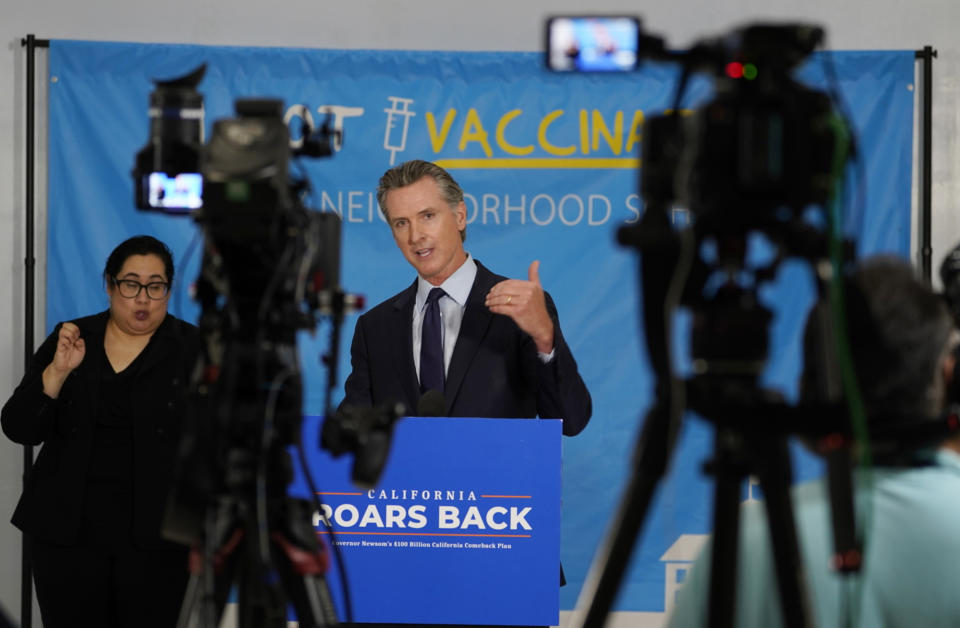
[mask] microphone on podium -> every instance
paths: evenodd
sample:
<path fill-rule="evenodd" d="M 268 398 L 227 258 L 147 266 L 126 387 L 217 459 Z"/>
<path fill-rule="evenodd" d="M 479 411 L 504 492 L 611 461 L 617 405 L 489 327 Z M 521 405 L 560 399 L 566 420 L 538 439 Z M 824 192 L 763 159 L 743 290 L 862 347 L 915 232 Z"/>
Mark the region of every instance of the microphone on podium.
<path fill-rule="evenodd" d="M 417 415 L 421 417 L 439 417 L 446 416 L 446 401 L 442 392 L 434 389 L 429 389 L 422 395 L 417 404 Z"/>

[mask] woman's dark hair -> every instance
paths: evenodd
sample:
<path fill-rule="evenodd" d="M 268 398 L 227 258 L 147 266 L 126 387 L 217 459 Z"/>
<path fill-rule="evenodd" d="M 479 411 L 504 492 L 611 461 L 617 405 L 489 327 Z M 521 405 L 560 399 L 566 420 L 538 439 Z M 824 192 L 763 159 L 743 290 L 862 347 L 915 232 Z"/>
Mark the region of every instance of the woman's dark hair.
<path fill-rule="evenodd" d="M 103 273 L 106 280 L 115 277 L 129 257 L 135 255 L 155 255 L 161 259 L 164 264 L 168 283 L 172 284 L 174 277 L 174 266 L 172 254 L 167 246 L 159 240 L 151 236 L 145 235 L 139 235 L 130 238 L 118 245 L 111 253 L 106 262 Z"/>

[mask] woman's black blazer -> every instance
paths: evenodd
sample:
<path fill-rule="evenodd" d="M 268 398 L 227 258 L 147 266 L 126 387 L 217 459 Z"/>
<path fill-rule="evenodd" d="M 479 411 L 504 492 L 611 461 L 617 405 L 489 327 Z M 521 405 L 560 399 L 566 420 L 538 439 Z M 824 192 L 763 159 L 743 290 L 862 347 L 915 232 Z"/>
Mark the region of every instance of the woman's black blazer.
<path fill-rule="evenodd" d="M 11 522 L 23 531 L 51 544 L 72 545 L 79 541 L 87 476 L 94 443 L 94 427 L 99 405 L 99 360 L 89 359 L 94 350 L 101 353 L 109 312 L 72 320 L 78 327 L 87 347 L 85 359 L 68 377 L 57 399 L 51 399 L 42 392 L 42 372 L 54 357 L 60 324 L 37 351 L 27 372 L 0 414 L 3 432 L 16 443 L 42 446 L 30 473 Z M 185 409 L 185 389 L 200 349 L 200 338 L 197 328 L 168 314 L 155 333 L 132 382 L 133 458 L 133 541 L 140 549 L 162 549 L 175 547 L 160 537 L 160 527 L 173 473 Z"/>

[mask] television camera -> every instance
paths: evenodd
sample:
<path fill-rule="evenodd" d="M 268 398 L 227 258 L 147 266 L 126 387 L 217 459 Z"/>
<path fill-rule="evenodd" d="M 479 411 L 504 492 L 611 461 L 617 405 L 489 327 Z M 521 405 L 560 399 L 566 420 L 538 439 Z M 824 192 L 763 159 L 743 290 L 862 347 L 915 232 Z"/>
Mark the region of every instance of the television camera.
<path fill-rule="evenodd" d="M 331 406 L 340 325 L 345 313 L 363 304 L 359 297 L 345 294 L 340 287 L 340 217 L 308 209 L 302 200 L 310 188 L 308 178 L 291 175 L 294 158 L 330 156 L 341 138 L 327 120 L 319 129 L 303 128 L 303 139 L 293 151 L 281 101 L 264 99 L 237 100 L 235 117 L 214 121 L 210 140 L 204 145 L 204 106 L 197 87 L 205 72 L 205 65 L 182 77 L 156 82 L 150 97 L 150 133 L 147 145 L 137 154 L 133 175 L 137 208 L 192 217 L 205 237 L 200 271 L 194 294 L 201 307 L 199 325 L 204 347 L 191 384 L 174 486 L 163 525 L 165 537 L 192 545 L 191 578 L 178 625 L 217 626 L 232 585 L 237 584 L 240 627 L 287 626 L 287 607 L 292 604 L 301 626 L 323 626 L 338 623 L 324 577 L 330 560 L 311 523 L 320 503 L 287 497 L 286 488 L 294 474 L 289 450 L 295 446 L 312 494 L 316 495 L 301 445 L 302 391 L 296 333 L 316 329 L 321 317 L 331 317 L 332 327 L 322 444 L 334 455 L 353 453 L 356 480 L 373 485 L 384 465 L 394 422 L 404 409 L 352 409 L 336 416 Z"/>
<path fill-rule="evenodd" d="M 843 237 L 839 206 L 846 168 L 854 152 L 851 130 L 829 96 L 794 79 L 794 71 L 824 41 L 824 29 L 807 24 L 756 24 L 696 42 L 687 51 L 669 50 L 662 38 L 643 32 L 636 17 L 555 17 L 547 21 L 547 65 L 555 70 L 634 70 L 643 60 L 678 64 L 678 82 L 672 105 L 663 115 L 647 115 L 643 131 L 640 184 L 645 209 L 637 223 L 619 229 L 618 241 L 639 251 L 644 336 L 655 382 L 654 397 L 638 441 L 633 470 L 609 536 L 600 550 L 581 595 L 585 626 L 602 626 L 610 609 L 659 480 L 665 475 L 685 410 L 691 409 L 716 426 L 714 455 L 705 468 L 716 477 L 709 615 L 711 627 L 733 625 L 740 489 L 749 474 L 758 477 L 765 496 L 786 626 L 809 626 L 810 612 L 788 489 L 791 475 L 787 436 L 800 436 L 819 443 L 842 443 L 823 450 L 831 477 L 836 563 L 847 573 L 859 569 L 861 553 L 853 518 L 850 442 L 865 419 L 854 411 L 858 392 L 848 372 L 835 367 L 849 352 L 842 313 L 844 273 L 853 256 L 853 245 Z M 760 297 L 761 286 L 775 279 L 784 259 L 808 261 L 819 295 L 831 297 L 818 322 L 822 348 L 823 377 L 814 400 L 790 405 L 779 391 L 763 387 L 760 380 L 767 361 L 769 329 L 773 314 Z M 691 375 L 680 377 L 671 348 L 675 313 L 683 307 L 691 313 Z M 708 74 L 713 86 L 712 100 L 692 111 L 683 111 L 684 96 L 693 74 Z M 672 216 L 679 207 L 691 218 L 686 225 L 673 225 Z M 758 240 L 767 246 L 765 256 L 755 255 Z"/>

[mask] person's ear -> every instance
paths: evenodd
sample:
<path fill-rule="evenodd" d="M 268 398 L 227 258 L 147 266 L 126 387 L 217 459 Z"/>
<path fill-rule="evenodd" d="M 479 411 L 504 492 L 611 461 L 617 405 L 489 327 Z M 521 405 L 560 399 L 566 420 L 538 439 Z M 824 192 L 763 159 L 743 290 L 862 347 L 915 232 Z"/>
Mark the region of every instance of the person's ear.
<path fill-rule="evenodd" d="M 943 398 L 941 402 L 943 408 L 947 408 L 952 404 L 960 403 L 960 380 L 957 379 L 960 375 L 957 371 L 958 361 L 960 358 L 960 342 L 958 342 L 958 332 L 954 331 L 950 339 L 950 347 L 942 359 L 939 366 L 939 378 L 942 383 Z"/>
<path fill-rule="evenodd" d="M 960 344 L 949 351 L 942 361 L 941 364 L 941 376 L 945 386 L 945 390 L 952 390 L 957 360 L 957 353 L 960 352 Z"/>

